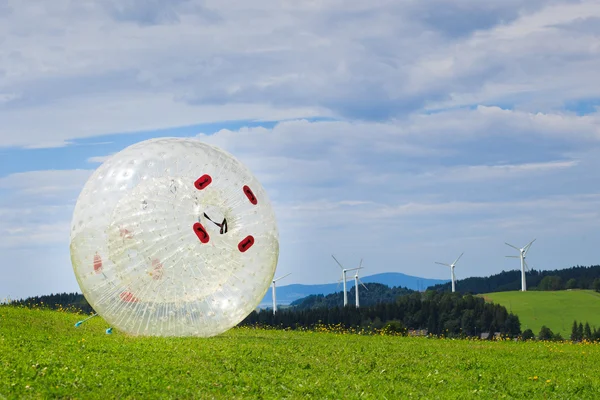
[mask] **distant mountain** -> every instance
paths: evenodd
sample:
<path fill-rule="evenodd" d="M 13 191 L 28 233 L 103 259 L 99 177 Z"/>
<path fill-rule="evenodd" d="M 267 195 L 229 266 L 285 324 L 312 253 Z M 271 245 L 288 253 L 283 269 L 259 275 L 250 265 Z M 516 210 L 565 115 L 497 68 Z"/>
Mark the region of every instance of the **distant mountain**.
<path fill-rule="evenodd" d="M 294 301 L 308 296 L 321 294 L 325 296 L 329 294 L 342 291 L 342 284 L 332 283 L 330 284 L 317 284 L 313 285 L 293 284 L 285 286 L 277 286 L 277 305 L 288 305 Z M 361 280 L 365 283 L 379 283 L 391 287 L 404 287 L 413 290 L 424 290 L 429 286 L 445 284 L 450 280 L 428 279 L 411 276 L 401 273 L 393 273 L 383 273 L 362 277 Z M 260 308 L 272 306 L 272 292 L 269 290 L 259 305 Z M 349 276 L 347 287 L 348 292 L 354 285 L 354 278 Z"/>
<path fill-rule="evenodd" d="M 379 303 L 393 303 L 401 296 L 408 295 L 417 292 L 401 287 L 390 287 L 382 284 L 369 282 L 365 284 L 365 289 L 361 286 L 359 291 L 361 307 L 369 307 L 377 305 Z M 312 295 L 295 301 L 290 304 L 296 311 L 311 309 L 323 308 L 330 309 L 336 307 L 343 307 L 343 292 L 339 291 L 328 295 Z M 355 305 L 355 287 L 353 286 L 349 291 L 348 296 L 348 300 L 351 305 Z M 281 309 L 283 309 L 287 306 L 282 306 Z"/>

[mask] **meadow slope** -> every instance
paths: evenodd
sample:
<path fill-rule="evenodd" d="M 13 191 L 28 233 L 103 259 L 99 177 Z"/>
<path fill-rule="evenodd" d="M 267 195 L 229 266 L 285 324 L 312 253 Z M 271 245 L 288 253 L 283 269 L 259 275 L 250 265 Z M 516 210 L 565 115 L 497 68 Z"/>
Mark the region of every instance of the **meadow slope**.
<path fill-rule="evenodd" d="M 554 332 L 559 332 L 565 338 L 569 338 L 574 319 L 585 324 L 586 320 L 592 326 L 600 327 L 600 293 L 589 290 L 565 290 L 563 291 L 528 291 L 524 292 L 518 291 L 489 293 L 481 295 L 487 300 L 505 306 L 507 310 L 519 316 L 522 331 L 529 328 L 537 335 L 544 324 Z"/>
<path fill-rule="evenodd" d="M 600 398 L 600 345 L 532 342 L 497 342 L 359 335 L 318 332 L 273 331 L 237 328 L 215 338 L 142 338 L 130 337 L 117 331 L 111 335 L 105 335 L 106 323 L 97 317 L 76 329 L 73 325 L 82 317 L 63 312 L 0 307 L 0 398 L 132 398 L 310 398 L 319 399 L 362 398 L 393 399 L 404 398 L 453 399 L 484 398 Z"/>

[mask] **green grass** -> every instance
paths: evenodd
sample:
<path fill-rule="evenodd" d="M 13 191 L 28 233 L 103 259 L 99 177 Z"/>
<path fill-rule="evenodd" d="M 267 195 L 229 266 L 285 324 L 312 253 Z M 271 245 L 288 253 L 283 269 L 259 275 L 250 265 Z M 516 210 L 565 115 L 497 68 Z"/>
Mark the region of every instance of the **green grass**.
<path fill-rule="evenodd" d="M 82 316 L 61 312 L 0 307 L 0 396 L 13 399 L 40 398 L 122 399 L 183 398 L 308 398 L 319 399 L 362 398 L 391 399 L 422 398 L 431 399 L 508 398 L 600 398 L 600 345 L 532 342 L 497 342 L 300 332 L 235 329 L 215 338 L 134 338 L 118 332 L 106 336 L 104 321 L 96 317 L 78 328 L 73 326 Z"/>
<path fill-rule="evenodd" d="M 600 293 L 588 290 L 572 290 L 568 291 L 532 291 L 522 292 L 518 291 L 489 293 L 482 296 L 488 300 L 504 306 L 519 317 L 522 331 L 529 328 L 537 335 L 544 324 L 556 333 L 560 333 L 566 338 L 570 337 L 573 321 L 584 322 L 589 322 L 591 326 L 596 326 L 600 329 Z"/>

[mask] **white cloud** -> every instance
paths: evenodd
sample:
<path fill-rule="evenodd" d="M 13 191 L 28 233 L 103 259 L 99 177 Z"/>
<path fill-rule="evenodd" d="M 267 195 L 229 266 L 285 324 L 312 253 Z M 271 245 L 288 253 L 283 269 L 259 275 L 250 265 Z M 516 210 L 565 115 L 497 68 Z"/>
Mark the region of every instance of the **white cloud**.
<path fill-rule="evenodd" d="M 281 267 L 294 269 L 296 282 L 325 282 L 332 279 L 327 273 L 316 275 L 314 269 L 301 270 L 300 265 L 320 266 L 332 251 L 350 257 L 366 257 L 371 267 L 369 274 L 397 269 L 390 263 L 400 254 L 411 254 L 401 271 L 421 276 L 438 277 L 436 270 L 424 271 L 420 266 L 429 262 L 428 255 L 469 245 L 481 247 L 480 261 L 489 256 L 482 251 L 495 252 L 488 244 L 505 240 L 527 240 L 530 235 L 540 236 L 541 244 L 561 235 L 593 235 L 600 220 L 597 204 L 600 199 L 594 188 L 600 150 L 593 121 L 597 117 L 548 113 L 544 115 L 486 107 L 470 110 L 455 110 L 387 122 L 316 121 L 296 120 L 281 122 L 271 129 L 262 127 L 220 131 L 213 135 L 200 135 L 201 139 L 230 151 L 252 169 L 267 189 L 276 209 L 281 233 Z M 24 246 L 68 246 L 68 229 L 75 199 L 92 170 L 18 172 L 0 179 L 0 189 L 7 193 L 0 205 L 0 230 L 4 236 L 3 253 L 13 252 Z M 485 150 L 480 147 L 490 140 L 500 142 Z M 518 151 L 524 141 L 539 145 Z"/>
<path fill-rule="evenodd" d="M 93 171 L 91 170 L 47 170 L 43 171 L 31 171 L 13 174 L 0 178 L 0 189 L 12 189 L 18 194 L 30 196 L 43 196 L 64 195 L 66 192 L 70 194 L 75 190 L 80 190 Z"/>
<path fill-rule="evenodd" d="M 422 174 L 422 178 L 438 181 L 454 182 L 463 181 L 477 181 L 508 178 L 514 179 L 518 179 L 527 174 L 529 175 L 538 173 L 543 174 L 551 173 L 554 170 L 565 169 L 575 167 L 580 163 L 576 160 L 570 160 L 568 161 L 555 161 L 539 163 L 512 164 L 500 165 L 486 165 L 464 166 L 446 168 Z"/>
<path fill-rule="evenodd" d="M 443 49 L 423 62 L 417 62 L 411 73 L 413 90 L 419 90 L 425 85 L 447 91 L 449 97 L 428 104 L 434 108 L 476 104 L 507 103 L 535 110 L 542 108 L 558 109 L 571 100 L 583 98 L 596 98 L 599 94 L 597 89 L 590 84 L 594 73 L 600 65 L 600 41 L 594 32 L 570 29 L 571 25 L 580 23 L 581 19 L 599 18 L 600 8 L 597 1 L 585 1 L 561 2 L 546 3 L 546 7 L 526 13 L 508 23 L 500 24 L 488 30 L 478 31 L 465 40 Z M 440 66 L 446 66 L 439 79 L 431 79 L 429 74 Z"/>
<path fill-rule="evenodd" d="M 456 110 L 426 115 L 414 116 L 405 120 L 377 123 L 339 121 L 311 122 L 303 120 L 281 122 L 273 128 L 243 128 L 238 131 L 222 130 L 212 135 L 199 134 L 200 139 L 228 150 L 250 166 L 268 186 L 297 187 L 294 195 L 298 195 L 300 183 L 315 190 L 310 194 L 318 193 L 320 185 L 334 185 L 325 188 L 321 193 L 328 192 L 334 187 L 345 186 L 344 196 L 350 195 L 348 184 L 354 182 L 370 188 L 380 186 L 382 191 L 388 191 L 397 184 L 410 186 L 462 181 L 480 181 L 509 178 L 522 179 L 573 169 L 581 163 L 577 151 L 599 147 L 600 134 L 597 115 L 581 116 L 562 114 L 538 114 L 500 109 L 496 107 L 480 107 L 473 110 Z M 487 140 L 492 148 L 480 150 Z M 540 161 L 523 163 L 533 156 Z"/>
<path fill-rule="evenodd" d="M 4 123 L 0 127 L 0 146 L 21 146 L 31 148 L 66 146 L 71 139 L 98 136 L 109 133 L 130 133 L 147 130 L 162 129 L 204 123 L 237 119 L 246 120 L 259 120 L 272 118 L 278 120 L 301 116 L 317 116 L 321 114 L 317 109 L 277 109 L 273 107 L 257 104 L 237 104 L 222 106 L 193 106 L 173 99 L 168 96 L 150 96 L 124 94 L 112 96 L 91 96 L 85 99 L 70 100 L 66 99 L 50 105 L 46 104 L 24 108 L 0 110 L 0 117 Z"/>
<path fill-rule="evenodd" d="M 596 192 L 590 184 L 594 178 L 588 171 L 595 170 L 599 149 L 593 117 L 565 115 L 542 115 L 484 107 L 476 109 L 451 111 L 414 118 L 410 122 L 370 123 L 290 121 L 276 125 L 273 129 L 259 128 L 245 128 L 238 131 L 223 130 L 213 135 L 200 135 L 200 139 L 227 149 L 251 167 L 274 197 L 279 217 L 287 226 L 350 229 L 355 223 L 364 226 L 373 223 L 394 226 L 406 223 L 414 230 L 419 222 L 427 222 L 427 226 L 419 227 L 423 235 L 433 235 L 435 222 L 443 226 L 460 215 L 465 230 L 476 225 L 473 220 L 497 223 L 507 230 L 516 223 L 523 225 L 525 216 L 535 212 L 540 229 L 548 223 L 548 214 L 564 223 L 575 219 L 589 227 L 591 220 L 578 219 L 577 215 L 590 215 L 598 198 L 585 197 Z M 546 144 L 537 148 L 528 146 L 517 156 L 549 160 L 533 162 L 511 162 L 523 139 Z M 489 153 L 472 154 L 470 149 L 488 139 L 499 140 L 502 144 Z M 582 128 L 569 137 L 568 146 L 563 145 L 563 136 L 570 134 L 573 126 Z M 440 126 L 444 131 L 429 131 L 430 127 Z M 554 121 L 553 130 L 547 130 L 548 121 Z M 418 149 L 414 153 L 405 149 L 413 145 Z M 564 118 L 571 123 L 560 123 Z"/>
<path fill-rule="evenodd" d="M 486 5 L 478 1 L 392 2 L 327 2 L 294 4 L 289 2 L 274 7 L 270 1 L 259 1 L 241 7 L 239 3 L 210 1 L 81 3 L 63 0 L 49 4 L 42 2 L 10 2 L 0 30 L 3 39 L 0 115 L 0 146 L 61 146 L 76 138 L 228 120 L 251 119 L 273 120 L 317 116 L 342 116 L 361 119 L 401 117 L 422 107 L 444 107 L 461 104 L 489 104 L 496 101 L 515 102 L 526 108 L 552 101 L 554 108 L 573 98 L 600 96 L 593 82 L 600 63 L 598 37 L 586 30 L 568 28 L 582 19 L 600 16 L 596 1 L 569 2 L 515 1 Z"/>
<path fill-rule="evenodd" d="M 5 249 L 27 247 L 37 247 L 51 245 L 68 246 L 69 240 L 69 228 L 72 214 L 76 199 L 92 171 L 88 170 L 50 170 L 46 171 L 35 171 L 13 174 L 0 178 L 0 190 L 4 190 L 6 194 L 0 201 L 0 232 L 3 238 L 0 247 Z"/>
<path fill-rule="evenodd" d="M 68 246 L 70 229 L 70 222 L 64 221 L 50 224 L 40 223 L 33 223 L 5 228 L 0 230 L 3 234 L 4 239 L 0 244 L 0 248 L 39 248 L 40 246 L 51 245 Z"/>
<path fill-rule="evenodd" d="M 87 160 L 88 163 L 103 163 L 112 157 L 112 155 L 109 155 L 105 156 L 99 156 L 89 157 Z"/>
<path fill-rule="evenodd" d="M 297 282 L 333 281 L 336 270 L 319 271 L 333 251 L 349 259 L 365 256 L 371 273 L 396 270 L 423 276 L 439 276 L 446 271 L 424 269 L 435 253 L 455 253 L 458 247 L 468 248 L 460 274 L 489 274 L 503 265 L 503 239 L 528 242 L 534 234 L 540 263 L 590 263 L 596 255 L 581 244 L 599 241 L 596 185 L 600 168 L 600 112 L 581 115 L 564 109 L 600 98 L 596 74 L 600 70 L 599 5 L 594 1 L 526 1 L 484 2 L 472 0 L 398 1 L 333 0 L 292 2 L 170 1 L 43 2 L 14 0 L 0 5 L 0 122 L 0 147 L 59 147 L 76 143 L 76 139 L 236 120 L 282 121 L 272 129 L 260 127 L 203 132 L 199 138 L 229 150 L 254 171 L 272 197 L 281 226 L 281 269 L 294 269 Z M 101 163 L 109 156 L 98 153 L 82 156 L 84 170 L 23 172 L 0 177 L 0 231 L 5 237 L 2 254 L 17 260 L 23 247 L 33 244 L 66 250 L 72 206 L 89 173 L 90 163 Z M 574 253 L 565 254 L 556 244 L 564 241 Z M 308 122 L 309 117 L 328 117 L 334 121 Z M 65 251 L 55 259 L 69 260 Z"/>

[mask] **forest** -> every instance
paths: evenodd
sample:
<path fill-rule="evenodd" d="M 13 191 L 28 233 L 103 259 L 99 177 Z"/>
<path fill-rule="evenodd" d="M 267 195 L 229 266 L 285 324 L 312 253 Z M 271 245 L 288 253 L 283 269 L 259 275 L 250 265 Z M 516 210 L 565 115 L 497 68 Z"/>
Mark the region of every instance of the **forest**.
<path fill-rule="evenodd" d="M 323 297 L 316 296 L 318 302 L 311 296 L 307 298 L 296 308 L 280 309 L 274 317 L 271 309 L 253 311 L 239 326 L 257 325 L 296 329 L 301 328 L 310 328 L 320 324 L 329 325 L 339 324 L 346 328 L 381 329 L 392 321 L 397 330 L 414 329 L 425 330 L 432 335 L 459 336 L 474 336 L 487 331 L 500 332 L 509 336 L 515 336 L 521 333 L 518 316 L 509 313 L 503 306 L 487 303 L 481 298 L 467 294 L 428 291 L 424 293 L 398 288 L 392 288 L 379 284 L 367 284 L 368 290 L 361 291 L 361 298 L 364 293 L 373 292 L 365 297 L 366 304 L 357 309 L 353 304 L 343 307 L 342 292 Z M 93 310 L 81 294 L 73 293 L 45 295 L 12 302 L 13 305 L 40 306 L 55 309 L 77 309 L 90 314 Z M 382 296 L 387 302 L 375 302 L 376 296 Z M 353 288 L 349 293 L 349 299 L 353 299 Z"/>
<path fill-rule="evenodd" d="M 415 293 L 415 291 L 401 287 L 391 287 L 377 283 L 367 283 L 363 286 L 359 286 L 360 306 L 372 306 L 378 303 L 387 303 L 394 302 L 400 296 Z M 343 306 L 343 291 L 325 295 L 311 295 L 294 301 L 289 305 L 298 310 L 304 310 L 314 308 L 326 308 L 339 307 Z M 348 304 L 355 305 L 355 286 L 348 291 Z"/>
<path fill-rule="evenodd" d="M 20 305 L 28 307 L 42 307 L 55 310 L 58 309 L 80 311 L 86 314 L 94 313 L 93 309 L 89 304 L 83 295 L 80 293 L 72 292 L 74 293 L 59 293 L 47 295 L 29 297 L 25 299 L 13 300 L 9 301 L 11 305 L 20 306 Z"/>
<path fill-rule="evenodd" d="M 468 294 L 428 291 L 423 293 L 415 292 L 399 296 L 392 302 L 382 302 L 357 309 L 353 304 L 348 306 L 318 307 L 301 309 L 289 308 L 280 310 L 274 315 L 272 310 L 253 311 L 240 325 L 254 325 L 296 329 L 321 325 L 340 325 L 346 328 L 380 329 L 392 321 L 399 329 L 426 330 L 428 334 L 450 336 L 477 336 L 483 332 L 499 332 L 513 338 L 521 333 L 520 322 L 517 316 L 508 312 L 505 307 L 496 304 L 486 303 L 484 299 Z"/>
<path fill-rule="evenodd" d="M 526 273 L 527 290 L 552 290 L 575 289 L 592 289 L 600 292 L 600 265 L 588 266 L 577 266 L 565 269 L 544 271 L 532 270 Z M 515 291 L 521 289 L 521 273 L 519 270 L 503 271 L 502 272 L 488 277 L 472 277 L 456 281 L 456 291 L 467 293 L 477 294 L 508 291 Z M 427 288 L 436 291 L 450 291 L 451 287 L 451 283 L 436 285 Z"/>
<path fill-rule="evenodd" d="M 359 286 L 360 308 L 355 307 L 355 287 L 347 292 L 348 305 L 343 307 L 343 291 L 327 295 L 312 295 L 296 301 L 287 307 L 281 305 L 275 316 L 271 309 L 258 309 L 249 314 L 239 325 L 244 326 L 266 326 L 291 329 L 309 328 L 321 325 L 338 325 L 348 329 L 353 328 L 370 330 L 391 327 L 398 331 L 419 330 L 432 335 L 455 337 L 478 336 L 485 332 L 495 332 L 511 337 L 521 335 L 526 338 L 535 336 L 533 332 L 522 332 L 519 318 L 500 305 L 489 303 L 474 294 L 514 290 L 520 290 L 520 271 L 504 271 L 499 274 L 484 278 L 468 278 L 457 282 L 457 293 L 451 293 L 449 284 L 432 286 L 426 292 L 421 292 L 374 283 Z M 532 271 L 527 274 L 528 290 L 594 289 L 600 291 L 600 266 L 578 267 L 549 271 Z M 64 309 L 79 310 L 87 314 L 95 312 L 81 293 L 60 293 L 12 301 L 11 304 L 30 307 L 41 306 L 53 309 Z M 579 323 L 573 329 L 572 340 L 600 340 L 600 331 Z M 537 337 L 555 340 L 562 339 L 544 327 Z"/>

